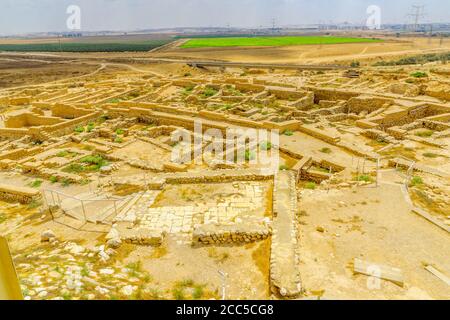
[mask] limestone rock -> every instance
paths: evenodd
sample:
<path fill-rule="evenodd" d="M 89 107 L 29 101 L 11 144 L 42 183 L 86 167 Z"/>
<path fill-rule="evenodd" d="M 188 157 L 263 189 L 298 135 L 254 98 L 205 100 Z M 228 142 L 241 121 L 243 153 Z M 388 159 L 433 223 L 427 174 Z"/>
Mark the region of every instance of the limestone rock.
<path fill-rule="evenodd" d="M 41 233 L 41 242 L 50 242 L 52 238 L 53 239 L 56 239 L 56 237 L 55 233 L 51 230 L 47 230 Z"/>
<path fill-rule="evenodd" d="M 107 245 L 109 248 L 116 249 L 120 247 L 122 243 L 123 242 L 119 239 L 121 238 L 114 238 L 112 239 L 111 239 L 107 241 Z"/>

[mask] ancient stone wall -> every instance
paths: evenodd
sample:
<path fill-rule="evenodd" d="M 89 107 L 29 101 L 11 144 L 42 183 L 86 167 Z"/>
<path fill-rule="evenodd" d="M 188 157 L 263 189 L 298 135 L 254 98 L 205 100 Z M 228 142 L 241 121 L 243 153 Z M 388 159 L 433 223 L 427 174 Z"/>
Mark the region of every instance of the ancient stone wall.
<path fill-rule="evenodd" d="M 267 226 L 263 224 L 248 223 L 242 222 L 242 223 L 230 225 L 201 225 L 194 229 L 193 234 L 193 243 L 196 244 L 210 245 L 214 244 L 247 243 L 259 241 L 267 239 L 271 234 L 271 229 Z"/>
<path fill-rule="evenodd" d="M 41 196 L 39 190 L 24 187 L 20 187 L 2 184 L 0 184 L 0 199 L 8 201 L 18 202 L 23 204 L 27 204 L 39 199 Z"/>

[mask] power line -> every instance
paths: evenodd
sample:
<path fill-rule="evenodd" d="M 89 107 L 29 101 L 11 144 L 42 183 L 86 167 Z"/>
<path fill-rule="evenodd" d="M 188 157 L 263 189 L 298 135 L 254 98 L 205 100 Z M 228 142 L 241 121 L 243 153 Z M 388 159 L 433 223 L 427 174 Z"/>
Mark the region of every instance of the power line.
<path fill-rule="evenodd" d="M 419 32 L 420 19 L 424 18 L 426 16 L 425 11 L 425 6 L 423 5 L 413 5 L 412 8 L 412 12 L 409 14 L 407 16 L 412 18 L 413 22 L 413 31 L 417 32 L 418 30 Z"/>

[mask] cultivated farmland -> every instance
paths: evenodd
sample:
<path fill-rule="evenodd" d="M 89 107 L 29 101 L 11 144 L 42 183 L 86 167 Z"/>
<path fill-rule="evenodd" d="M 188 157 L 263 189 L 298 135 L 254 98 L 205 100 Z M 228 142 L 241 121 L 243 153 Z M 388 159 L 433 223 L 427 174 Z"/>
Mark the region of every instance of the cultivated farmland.
<path fill-rule="evenodd" d="M 0 51 L 31 52 L 135 52 L 148 51 L 171 42 L 168 38 L 167 40 L 152 40 L 132 42 L 101 43 L 65 42 L 59 43 L 55 42 L 51 43 L 39 43 L 17 44 L 0 44 Z"/>
<path fill-rule="evenodd" d="M 332 44 L 353 43 L 362 43 L 379 42 L 382 40 L 370 38 L 333 37 L 315 36 L 298 36 L 294 37 L 290 36 L 284 36 L 282 37 L 250 37 L 208 38 L 202 38 L 192 39 L 188 41 L 180 47 L 185 48 L 220 47 L 260 46 L 279 46 L 302 45 Z"/>

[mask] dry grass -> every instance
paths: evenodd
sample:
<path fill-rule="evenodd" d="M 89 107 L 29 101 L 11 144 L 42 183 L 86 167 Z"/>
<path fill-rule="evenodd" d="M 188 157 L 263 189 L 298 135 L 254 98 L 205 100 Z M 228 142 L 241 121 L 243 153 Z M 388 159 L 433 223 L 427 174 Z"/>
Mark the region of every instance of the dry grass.
<path fill-rule="evenodd" d="M 140 187 L 136 185 L 132 185 L 124 184 L 125 185 L 120 185 L 115 187 L 114 192 L 113 194 L 117 196 L 127 196 L 132 194 L 137 193 L 141 191 L 141 187 Z"/>
<path fill-rule="evenodd" d="M 252 257 L 258 269 L 263 275 L 265 279 L 269 279 L 270 269 L 270 258 L 271 246 L 271 242 L 268 238 L 267 240 L 262 241 L 258 247 L 252 252 Z"/>
<path fill-rule="evenodd" d="M 425 190 L 414 187 L 411 191 L 411 198 L 413 202 L 430 213 L 436 214 L 441 216 L 446 217 L 450 211 L 450 206 L 443 203 L 442 204 L 432 199 Z"/>
<path fill-rule="evenodd" d="M 166 246 L 162 245 L 162 246 L 154 248 L 150 257 L 154 259 L 158 259 L 163 257 L 167 255 L 168 254 L 168 250 Z"/>

